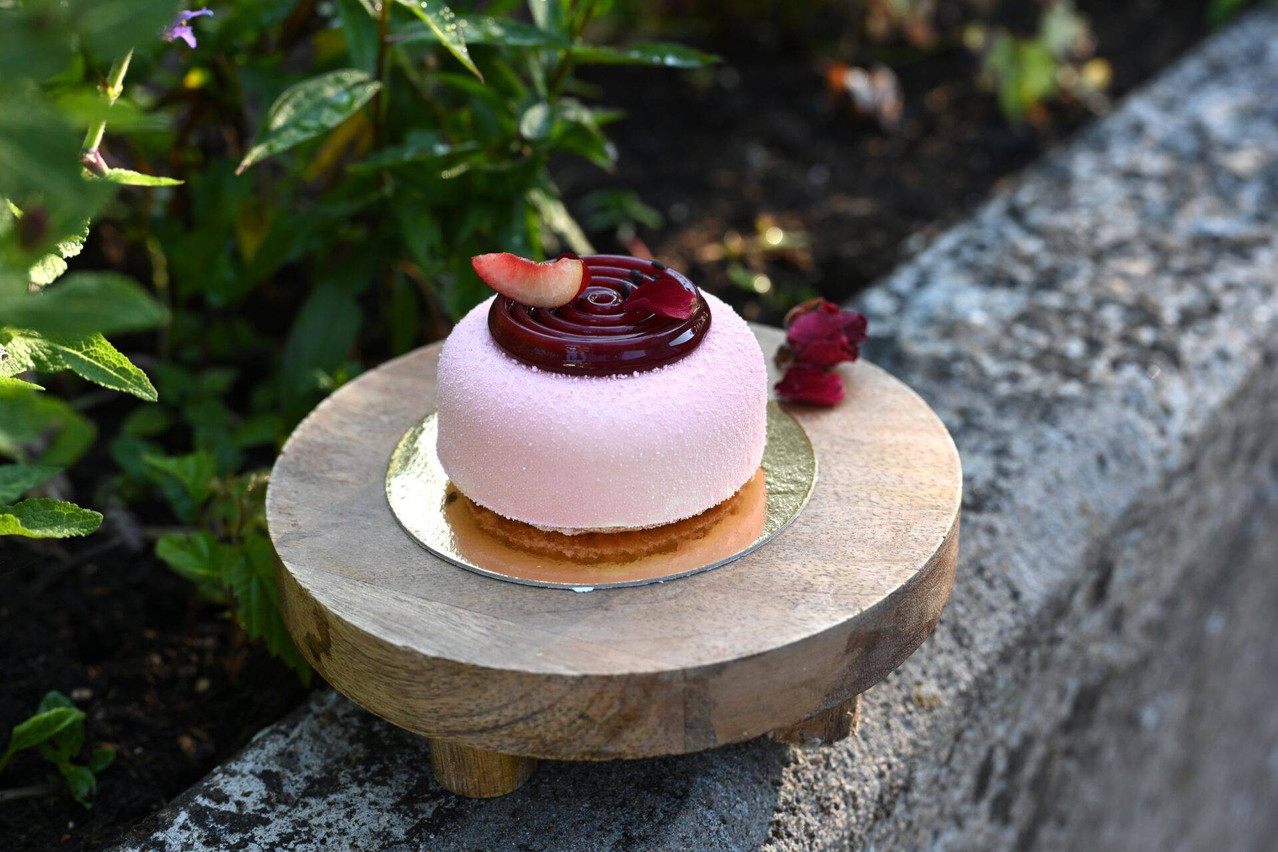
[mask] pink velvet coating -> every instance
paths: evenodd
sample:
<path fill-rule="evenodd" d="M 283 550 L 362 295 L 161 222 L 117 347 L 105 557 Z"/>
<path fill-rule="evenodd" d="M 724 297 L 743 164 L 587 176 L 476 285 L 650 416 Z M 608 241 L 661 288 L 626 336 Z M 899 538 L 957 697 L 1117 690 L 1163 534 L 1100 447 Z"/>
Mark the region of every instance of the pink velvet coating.
<path fill-rule="evenodd" d="M 438 454 L 444 469 L 455 485 L 472 500 L 504 516 L 545 528 L 568 530 L 650 527 L 694 516 L 732 496 L 760 467 L 765 442 L 768 381 L 763 353 L 746 323 L 727 304 L 707 294 L 713 322 L 697 350 L 680 360 L 647 372 L 610 376 L 569 376 L 536 369 L 513 359 L 493 341 L 486 325 L 490 299 L 467 314 L 447 338 L 438 363 Z"/>

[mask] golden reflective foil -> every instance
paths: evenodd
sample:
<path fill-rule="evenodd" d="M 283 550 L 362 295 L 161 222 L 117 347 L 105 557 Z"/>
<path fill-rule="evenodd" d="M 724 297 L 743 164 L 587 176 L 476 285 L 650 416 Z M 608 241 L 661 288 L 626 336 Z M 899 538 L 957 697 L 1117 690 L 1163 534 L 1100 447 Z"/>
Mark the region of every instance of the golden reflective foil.
<path fill-rule="evenodd" d="M 761 469 L 733 498 L 699 516 L 653 529 L 563 536 L 504 519 L 475 506 L 450 483 L 436 455 L 437 417 L 432 413 L 409 431 L 395 448 L 387 471 L 386 490 L 391 510 L 402 527 L 428 551 L 457 566 L 488 576 L 523 584 L 584 591 L 665 581 L 720 567 L 760 547 L 792 522 L 806 503 L 816 482 L 816 459 L 812 445 L 801 426 L 775 402 L 768 403 L 767 438 Z"/>

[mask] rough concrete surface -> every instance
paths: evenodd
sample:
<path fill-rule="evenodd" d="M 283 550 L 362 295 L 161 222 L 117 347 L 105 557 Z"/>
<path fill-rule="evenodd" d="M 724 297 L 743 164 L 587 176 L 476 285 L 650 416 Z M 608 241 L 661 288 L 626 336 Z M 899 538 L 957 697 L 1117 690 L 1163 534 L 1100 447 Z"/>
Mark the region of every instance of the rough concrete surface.
<path fill-rule="evenodd" d="M 864 697 L 861 733 L 838 747 L 800 752 L 763 740 L 688 757 L 608 764 L 546 764 L 521 791 L 499 800 L 469 801 L 444 793 L 429 777 L 425 744 L 324 691 L 137 830 L 127 849 L 629 850 L 996 849 L 1267 849 L 1278 830 L 1278 643 L 1270 622 L 1278 600 L 1278 139 L 1278 12 L 1256 11 L 1211 41 L 918 255 L 864 299 L 876 335 L 867 353 L 915 386 L 952 428 L 965 462 L 967 492 L 958 581 L 939 630 L 903 668 Z"/>

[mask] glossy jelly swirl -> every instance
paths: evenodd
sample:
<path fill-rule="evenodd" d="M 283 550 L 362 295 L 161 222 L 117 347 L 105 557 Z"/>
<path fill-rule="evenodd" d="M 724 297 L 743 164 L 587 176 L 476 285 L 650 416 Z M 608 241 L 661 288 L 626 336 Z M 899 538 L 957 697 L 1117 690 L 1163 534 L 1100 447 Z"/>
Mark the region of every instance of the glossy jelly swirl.
<path fill-rule="evenodd" d="M 498 345 L 519 361 L 550 371 L 569 374 L 592 375 L 622 374 L 648 370 L 677 361 L 696 349 L 709 329 L 711 318 L 709 307 L 696 286 L 683 275 L 656 262 L 626 256 L 594 255 L 582 257 L 588 280 L 582 292 L 571 303 L 552 309 L 528 307 L 499 294 L 487 315 L 490 332 Z M 687 320 L 674 319 L 644 311 L 627 311 L 624 302 L 635 288 L 658 277 L 670 278 L 696 296 L 692 314 Z"/>

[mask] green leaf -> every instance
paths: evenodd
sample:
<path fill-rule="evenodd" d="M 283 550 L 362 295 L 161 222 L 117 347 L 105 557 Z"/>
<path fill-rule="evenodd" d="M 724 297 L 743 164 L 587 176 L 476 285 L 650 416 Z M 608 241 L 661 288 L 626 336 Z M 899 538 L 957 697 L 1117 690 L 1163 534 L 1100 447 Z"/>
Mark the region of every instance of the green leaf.
<path fill-rule="evenodd" d="M 462 29 L 454 12 L 446 5 L 435 0 L 397 0 L 421 19 L 434 33 L 446 49 L 465 67 L 481 81 L 483 76 L 470 57 Z"/>
<path fill-rule="evenodd" d="M 39 287 L 46 286 L 65 273 L 67 266 L 66 260 L 76 256 L 81 253 L 89 231 L 89 221 L 84 220 L 78 232 L 57 243 L 54 247 L 54 251 L 37 260 L 30 268 L 28 274 L 31 283 Z"/>
<path fill-rule="evenodd" d="M 97 86 L 80 85 L 80 80 L 84 76 L 81 68 L 81 76 L 74 81 L 75 88 L 58 91 L 53 98 L 54 104 L 70 125 L 82 131 L 101 121 L 106 122 L 112 135 L 129 135 L 141 133 L 162 133 L 170 127 L 169 117 L 160 112 L 148 112 L 134 102 L 122 98 L 113 103 L 109 103 Z"/>
<path fill-rule="evenodd" d="M 147 376 L 109 343 L 101 334 L 66 335 L 54 334 L 40 334 L 33 331 L 10 329 L 0 331 L 0 339 L 12 355 L 13 368 L 8 362 L 0 363 L 0 375 L 10 375 L 27 370 L 50 373 L 68 369 L 87 380 L 108 388 L 126 392 L 150 402 L 156 401 L 157 393 Z"/>
<path fill-rule="evenodd" d="M 612 171 L 617 155 L 616 148 L 599 127 L 595 112 L 579 102 L 571 99 L 559 99 L 555 106 L 556 121 L 551 136 L 541 147 L 549 149 L 566 151 L 584 157 L 605 170 Z"/>
<path fill-rule="evenodd" d="M 0 391 L 11 389 L 34 390 L 34 391 L 45 390 L 42 386 L 20 379 L 5 376 L 0 378 Z"/>
<path fill-rule="evenodd" d="M 86 767 L 65 762 L 61 762 L 56 766 L 65 780 L 73 799 L 88 808 L 96 789 L 97 783 L 94 774 Z"/>
<path fill-rule="evenodd" d="M 67 696 L 63 693 L 57 690 L 50 690 L 43 697 L 40 704 L 37 709 L 37 712 L 42 713 L 59 708 L 75 708 L 74 702 Z"/>
<path fill-rule="evenodd" d="M 571 44 L 565 39 L 520 21 L 495 18 L 490 16 L 467 16 L 458 18 L 458 25 L 467 45 L 490 45 L 529 48 L 566 48 Z M 394 36 L 392 40 L 397 43 L 407 43 L 425 41 L 438 42 L 439 38 L 433 29 L 423 23 L 406 29 Z"/>
<path fill-rule="evenodd" d="M 529 0 L 528 5 L 535 24 L 541 30 L 561 36 L 565 35 L 567 30 L 566 23 L 565 4 L 564 0 Z"/>
<path fill-rule="evenodd" d="M 520 135 L 531 141 L 541 141 L 549 137 L 554 127 L 556 117 L 550 105 L 545 102 L 538 102 L 527 108 L 520 117 L 519 126 Z"/>
<path fill-rule="evenodd" d="M 198 451 L 189 454 L 177 456 L 148 456 L 143 459 L 148 467 L 155 471 L 174 478 L 197 505 L 203 504 L 211 496 L 212 483 L 217 474 L 216 458 L 209 452 Z"/>
<path fill-rule="evenodd" d="M 281 396 L 291 401 L 305 398 L 308 391 L 314 390 L 315 384 L 311 378 L 316 369 L 330 371 L 338 367 L 357 338 L 360 324 L 360 309 L 356 299 L 355 282 L 344 275 L 328 275 L 318 282 L 296 315 L 283 348 L 279 374 Z"/>
<path fill-rule="evenodd" d="M 424 270 L 431 271 L 438 265 L 441 254 L 444 250 L 444 237 L 437 216 L 438 211 L 432 207 L 431 200 L 423 195 L 406 189 L 396 193 L 393 202 L 393 211 L 405 244 L 415 262 Z"/>
<path fill-rule="evenodd" d="M 0 465 L 0 504 L 8 503 L 18 499 L 28 491 L 60 473 L 62 468 L 42 466 L 9 464 L 11 465 Z"/>
<path fill-rule="evenodd" d="M 443 141 L 439 134 L 429 131 L 411 131 L 402 144 L 385 148 L 350 166 L 349 170 L 353 172 L 361 172 L 406 165 L 419 166 L 429 163 L 448 161 L 452 156 L 477 150 L 480 146 L 474 141 L 455 143 Z"/>
<path fill-rule="evenodd" d="M 309 681 L 310 668 L 293 643 L 279 610 L 278 589 L 275 578 L 275 555 L 269 541 L 262 535 L 248 536 L 230 563 L 228 574 L 235 601 L 234 613 L 236 620 L 250 637 L 261 639 L 268 650 L 296 670 L 304 683 Z"/>
<path fill-rule="evenodd" d="M 101 179 L 117 184 L 135 186 L 173 186 L 182 185 L 185 181 L 167 177 L 150 175 L 122 168 L 111 168 Z"/>
<path fill-rule="evenodd" d="M 103 516 L 98 512 L 82 508 L 70 503 L 46 498 L 36 498 L 5 506 L 0 506 L 0 535 L 15 535 L 30 538 L 62 538 L 84 536 L 96 531 L 102 522 Z"/>
<path fill-rule="evenodd" d="M 237 175 L 260 161 L 333 129 L 361 109 L 380 88 L 380 83 L 372 79 L 366 71 L 355 69 L 345 69 L 327 73 L 292 86 L 279 96 L 268 111 L 265 124 L 256 141 L 236 169 Z"/>
<path fill-rule="evenodd" d="M 0 768 L 16 752 L 42 744 L 69 726 L 83 722 L 84 713 L 73 707 L 60 707 L 39 713 L 14 727 L 3 755 L 0 755 Z M 3 524 L 3 515 L 0 513 L 0 524 Z"/>
<path fill-rule="evenodd" d="M 231 440 L 236 447 L 245 448 L 275 444 L 278 439 L 285 430 L 284 425 L 279 415 L 272 413 L 260 413 L 247 418 L 236 425 L 233 431 Z M 417 316 L 413 315 L 410 319 L 416 322 Z"/>
<path fill-rule="evenodd" d="M 195 583 L 201 598 L 224 604 L 223 574 L 226 558 L 223 545 L 208 530 L 191 533 L 167 533 L 158 539 L 155 550 L 157 556 L 167 563 L 174 572 Z"/>
<path fill-rule="evenodd" d="M 165 407 L 154 405 L 136 406 L 120 425 L 119 430 L 121 434 L 139 437 L 152 437 L 162 434 L 172 426 L 174 421 L 174 415 L 172 411 Z"/>
<path fill-rule="evenodd" d="M 29 269 L 28 274 L 31 282 L 37 286 L 42 287 L 54 281 L 67 271 L 68 265 L 64 259 L 56 254 L 50 253 L 37 260 Z"/>
<path fill-rule="evenodd" d="M 162 324 L 168 318 L 165 309 L 139 286 L 126 276 L 108 272 L 76 272 L 39 292 L 12 296 L 0 295 L 0 314 L 7 326 L 63 335 L 111 334 L 149 329 Z"/>
<path fill-rule="evenodd" d="M 594 249 L 577 222 L 568 211 L 561 200 L 540 189 L 533 189 L 528 194 L 529 202 L 549 227 L 565 241 L 573 252 L 583 255 L 594 253 Z"/>
<path fill-rule="evenodd" d="M 377 71 L 376 65 L 378 50 L 379 37 L 376 11 L 368 0 L 337 0 L 337 8 L 342 27 L 345 33 L 348 46 L 355 67 L 372 75 Z"/>
<path fill-rule="evenodd" d="M 43 447 L 36 459 L 41 465 L 67 467 L 80 458 L 92 443 L 96 433 L 94 425 L 59 398 L 26 390 L 0 387 L 0 454 L 25 462 L 30 448 L 37 446 Z"/>
<path fill-rule="evenodd" d="M 87 766 L 88 770 L 96 775 L 101 772 L 112 764 L 116 757 L 116 750 L 108 746 L 100 746 L 91 753 Z"/>
<path fill-rule="evenodd" d="M 10 84 L 0 88 L 0 195 L 26 208 L 26 216 L 41 211 L 47 220 L 35 229 L 32 243 L 23 247 L 30 255 L 28 264 L 40 258 L 64 235 L 72 233 L 108 199 L 113 190 L 107 184 L 83 180 L 78 135 L 40 95 L 24 86 Z M 8 28 L 0 23 L 0 32 Z"/>
<path fill-rule="evenodd" d="M 689 69 L 706 67 L 720 61 L 718 57 L 680 44 L 656 42 L 641 42 L 622 47 L 591 45 L 574 45 L 568 52 L 576 64 L 639 65 Z"/>

